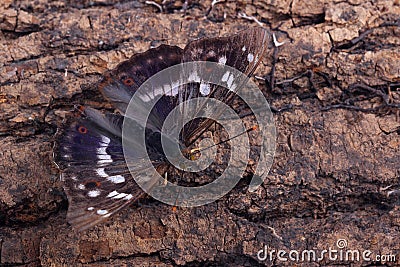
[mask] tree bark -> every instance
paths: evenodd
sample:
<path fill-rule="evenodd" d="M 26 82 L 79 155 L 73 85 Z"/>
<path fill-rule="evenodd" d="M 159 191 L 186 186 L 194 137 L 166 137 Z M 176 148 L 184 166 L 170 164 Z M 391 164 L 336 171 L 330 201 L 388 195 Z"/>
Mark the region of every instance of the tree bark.
<path fill-rule="evenodd" d="M 291 251 L 340 249 L 342 242 L 348 243 L 342 250 L 372 251 L 371 260 L 378 254 L 387 256 L 386 266 L 398 266 L 400 262 L 400 118 L 400 96 L 399 1 L 302 1 L 228 1 L 211 5 L 211 1 L 156 1 L 157 5 L 140 1 L 117 1 L 105 0 L 83 1 L 20 1 L 4 0 L 0 5 L 0 265 L 39 266 L 104 266 L 108 265 L 147 266 L 293 266 L 297 262 L 281 260 L 275 253 L 271 259 L 260 260 L 257 255 L 261 249 Z M 173 208 L 154 200 L 147 200 L 126 209 L 109 221 L 84 232 L 76 233 L 66 221 L 67 202 L 52 155 L 55 131 L 63 124 L 63 118 L 78 104 L 104 109 L 110 107 L 93 85 L 101 77 L 101 73 L 133 55 L 163 43 L 184 47 L 188 41 L 202 37 L 224 36 L 258 24 L 272 30 L 280 43 L 274 58 L 266 58 L 255 74 L 256 80 L 272 106 L 279 110 L 274 115 L 277 132 L 277 145 L 273 165 L 263 185 L 254 193 L 247 192 L 247 178 L 225 197 L 212 204 L 195 208 Z M 374 261 L 329 259 L 327 255 L 320 261 L 298 261 L 301 266 L 361 266 L 380 263 Z"/>

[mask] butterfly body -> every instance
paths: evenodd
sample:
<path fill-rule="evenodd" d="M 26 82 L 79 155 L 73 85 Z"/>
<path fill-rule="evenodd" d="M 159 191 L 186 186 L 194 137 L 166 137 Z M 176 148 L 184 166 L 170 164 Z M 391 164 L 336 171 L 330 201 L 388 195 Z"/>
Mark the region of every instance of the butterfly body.
<path fill-rule="evenodd" d="M 176 46 L 163 45 L 135 55 L 130 59 L 120 64 L 113 70 L 106 72 L 97 87 L 120 113 L 104 113 L 87 107 L 80 111 L 78 117 L 71 117 L 58 135 L 54 153 L 56 162 L 62 170 L 62 177 L 69 204 L 67 219 L 73 225 L 80 230 L 86 229 L 108 218 L 129 204 L 142 198 L 145 194 L 131 176 L 146 180 L 148 171 L 143 163 L 143 158 L 136 154 L 135 144 L 125 152 L 123 147 L 122 132 L 126 111 L 132 97 L 149 78 L 161 71 L 180 63 L 199 61 L 209 61 L 233 67 L 248 76 L 254 72 L 268 46 L 270 37 L 267 31 L 261 28 L 253 28 L 228 37 L 201 39 L 191 42 L 183 49 Z M 153 166 L 162 176 L 171 168 L 161 144 L 162 128 L 164 122 L 172 110 L 182 102 L 199 97 L 215 98 L 230 104 L 233 94 L 212 85 L 195 83 L 180 87 L 172 80 L 168 89 L 160 92 L 155 88 L 150 88 L 148 92 L 149 99 L 161 93 L 160 99 L 154 106 L 147 122 L 143 124 L 146 134 L 145 145 Z M 177 142 L 182 153 L 189 159 L 195 159 L 197 152 L 193 145 L 199 138 L 215 121 L 204 118 L 195 120 L 184 127 L 178 139 L 170 139 L 169 143 Z M 134 165 L 125 159 L 126 153 L 135 158 Z M 136 113 L 141 114 L 142 110 L 138 105 Z"/>

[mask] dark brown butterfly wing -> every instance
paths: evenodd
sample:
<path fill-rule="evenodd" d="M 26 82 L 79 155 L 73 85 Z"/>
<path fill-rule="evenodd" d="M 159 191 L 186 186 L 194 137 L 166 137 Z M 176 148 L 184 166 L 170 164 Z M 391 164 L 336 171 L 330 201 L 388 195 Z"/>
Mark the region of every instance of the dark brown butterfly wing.
<path fill-rule="evenodd" d="M 264 54 L 269 45 L 270 35 L 266 29 L 259 27 L 254 27 L 231 36 L 200 39 L 188 43 L 184 49 L 182 58 L 183 62 L 200 61 L 211 61 L 227 65 L 232 67 L 249 76 L 254 72 L 261 61 Z"/>
<path fill-rule="evenodd" d="M 91 108 L 86 108 L 78 118 L 73 118 L 72 122 L 67 124 L 68 126 L 60 132 L 54 152 L 56 162 L 62 170 L 61 176 L 64 183 L 64 188 L 69 201 L 67 221 L 79 230 L 84 230 L 108 218 L 127 205 L 142 198 L 145 194 L 133 179 L 125 161 L 121 138 L 123 117 L 116 114 L 103 114 Z M 136 157 L 137 167 L 137 175 L 147 170 L 140 169 L 141 159 Z M 133 156 L 134 153 L 127 153 Z"/>
<path fill-rule="evenodd" d="M 102 79 L 97 86 L 104 96 L 113 103 L 114 107 L 118 109 L 123 113 L 125 112 L 127 106 L 133 95 L 144 82 L 158 72 L 171 66 L 181 63 L 182 59 L 182 49 L 176 46 L 160 45 L 159 47 L 150 49 L 148 51 L 134 55 L 128 60 L 121 63 L 114 69 L 104 74 Z M 169 99 L 162 98 L 159 107 L 164 107 L 171 106 L 172 104 Z M 169 110 L 160 110 L 160 116 L 164 116 L 164 114 L 169 112 Z"/>
<path fill-rule="evenodd" d="M 255 27 L 232 36 L 202 39 L 190 42 L 185 48 L 183 52 L 183 56 L 182 60 L 185 62 L 200 61 L 208 61 L 215 62 L 235 68 L 247 76 L 251 76 L 259 65 L 269 45 L 271 37 L 268 31 L 260 27 Z M 198 138 L 205 130 L 213 124 L 213 120 L 206 119 L 201 121 L 193 121 L 191 125 L 186 126 L 183 136 L 184 143 L 188 145 Z M 228 105 L 230 104 L 235 93 L 242 88 L 239 86 L 234 90 L 222 90 L 220 86 L 210 85 L 208 96 L 221 101 Z M 185 97 L 187 93 L 181 91 L 183 102 L 187 100 Z M 201 94 L 200 90 L 197 90 L 198 94 L 193 97 L 206 96 Z M 217 113 L 222 111 L 223 107 L 216 110 Z M 204 101 L 204 106 L 208 103 Z M 197 107 L 200 109 L 204 107 Z"/>

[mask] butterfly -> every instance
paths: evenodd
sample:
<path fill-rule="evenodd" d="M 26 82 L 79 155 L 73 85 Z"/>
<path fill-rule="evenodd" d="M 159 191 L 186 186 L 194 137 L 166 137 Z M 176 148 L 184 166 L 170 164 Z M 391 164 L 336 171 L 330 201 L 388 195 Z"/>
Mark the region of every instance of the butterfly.
<path fill-rule="evenodd" d="M 132 176 L 139 177 L 148 170 L 142 168 L 142 158 L 130 160 L 133 168 L 128 168 L 122 145 L 122 128 L 126 110 L 131 99 L 144 82 L 159 72 L 180 63 L 202 61 L 214 62 L 232 67 L 249 76 L 253 74 L 265 54 L 271 39 L 269 32 L 263 28 L 255 27 L 227 37 L 205 38 L 189 42 L 182 50 L 179 46 L 161 45 L 145 52 L 133 55 L 130 59 L 119 64 L 116 68 L 105 73 L 97 85 L 99 90 L 118 112 L 114 113 L 104 113 L 89 107 L 80 107 L 78 116 L 71 116 L 57 134 L 54 152 L 54 160 L 61 170 L 61 177 L 69 203 L 67 219 L 70 224 L 79 230 L 85 230 L 103 221 L 130 204 L 144 197 L 146 193 L 137 185 Z M 188 86 L 171 86 L 171 93 L 165 92 L 154 106 L 146 133 L 146 147 L 154 167 L 163 176 L 170 167 L 159 144 L 161 127 L 163 122 L 174 107 L 185 101 L 198 97 L 214 98 L 228 104 L 232 101 L 234 92 L 227 92 L 216 86 L 207 84 L 200 85 L 195 83 Z M 202 118 L 184 127 L 180 142 L 183 146 L 188 147 L 194 142 L 215 122 L 211 119 Z M 153 95 L 150 91 L 148 95 L 151 99 Z"/>

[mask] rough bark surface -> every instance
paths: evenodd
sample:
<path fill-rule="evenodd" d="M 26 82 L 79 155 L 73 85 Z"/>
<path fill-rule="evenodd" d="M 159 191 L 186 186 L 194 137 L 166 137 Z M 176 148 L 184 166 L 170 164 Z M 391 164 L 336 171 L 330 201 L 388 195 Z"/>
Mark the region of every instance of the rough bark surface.
<path fill-rule="evenodd" d="M 346 240 L 348 250 L 371 250 L 373 254 L 396 255 L 396 261 L 380 262 L 390 266 L 400 266 L 400 89 L 400 1 L 327 1 L 305 0 L 277 1 L 224 1 L 211 6 L 211 1 L 166 1 L 162 2 L 96 0 L 92 1 L 4 0 L 0 5 L 0 265 L 39 266 L 183 266 L 294 266 L 351 266 L 375 266 L 378 262 L 343 261 L 326 259 L 315 262 L 285 262 L 278 259 L 259 261 L 256 253 L 266 245 L 275 250 L 335 249 L 340 238 Z M 65 219 L 67 203 L 56 168 L 52 161 L 52 146 L 56 130 L 76 103 L 101 109 L 111 107 L 92 86 L 100 77 L 101 73 L 136 53 L 162 43 L 184 46 L 189 40 L 201 37 L 222 36 L 257 24 L 273 30 L 279 41 L 286 43 L 279 47 L 275 62 L 266 60 L 256 73 L 261 88 L 272 106 L 278 108 L 291 107 L 274 115 L 278 134 L 274 163 L 266 181 L 258 191 L 250 194 L 247 190 L 248 179 L 216 203 L 196 208 L 173 208 L 153 200 L 148 200 L 125 210 L 108 222 L 82 233 L 74 232 Z"/>

